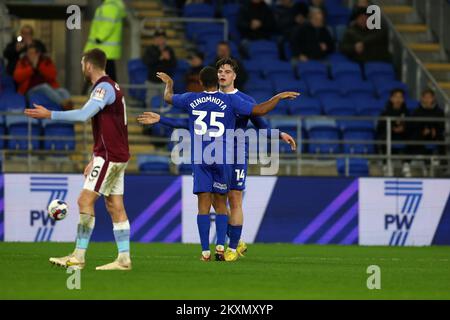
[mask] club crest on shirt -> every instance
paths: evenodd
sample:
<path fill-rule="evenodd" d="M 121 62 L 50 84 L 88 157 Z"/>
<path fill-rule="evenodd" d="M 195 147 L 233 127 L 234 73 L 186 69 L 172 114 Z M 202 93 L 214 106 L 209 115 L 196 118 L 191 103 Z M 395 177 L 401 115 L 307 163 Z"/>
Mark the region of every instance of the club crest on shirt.
<path fill-rule="evenodd" d="M 106 94 L 106 90 L 102 88 L 96 88 L 93 93 L 92 95 L 92 99 L 98 100 L 102 102 Z"/>

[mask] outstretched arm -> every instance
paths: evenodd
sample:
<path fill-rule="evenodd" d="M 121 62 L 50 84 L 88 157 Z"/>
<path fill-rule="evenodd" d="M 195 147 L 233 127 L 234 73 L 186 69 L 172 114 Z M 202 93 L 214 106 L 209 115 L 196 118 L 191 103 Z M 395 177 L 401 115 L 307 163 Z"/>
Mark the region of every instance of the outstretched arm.
<path fill-rule="evenodd" d="M 173 80 L 170 76 L 165 73 L 161 72 L 158 72 L 157 75 L 158 78 L 161 79 L 164 84 L 165 82 L 164 100 L 167 103 L 172 104 L 172 100 L 174 92 L 173 91 Z"/>
<path fill-rule="evenodd" d="M 189 129 L 189 120 L 187 119 L 177 119 L 161 116 L 159 114 L 152 112 L 144 112 L 144 113 L 138 116 L 138 122 L 145 125 L 151 125 L 156 123 L 160 123 L 163 125 L 174 128 L 180 128 Z"/>
<path fill-rule="evenodd" d="M 262 116 L 266 114 L 275 108 L 275 106 L 281 101 L 279 100 L 288 99 L 294 99 L 296 98 L 301 94 L 297 92 L 283 92 L 276 95 L 269 100 L 254 106 L 251 114 L 255 116 Z"/>
<path fill-rule="evenodd" d="M 255 116 L 251 116 L 250 119 L 254 125 L 258 130 L 265 129 L 267 129 L 267 137 L 271 139 L 271 128 L 269 124 L 264 118 Z M 287 143 L 291 146 L 291 150 L 296 150 L 296 143 L 294 138 L 287 133 L 283 132 L 280 131 L 279 136 L 280 139 Z"/>
<path fill-rule="evenodd" d="M 80 122 L 84 122 L 92 117 L 100 111 L 102 107 L 99 103 L 92 100 L 89 100 L 82 109 L 73 110 L 67 111 L 51 111 L 40 105 L 34 104 L 35 109 L 25 109 L 24 113 L 28 116 L 37 119 L 49 119 L 63 121 Z"/>

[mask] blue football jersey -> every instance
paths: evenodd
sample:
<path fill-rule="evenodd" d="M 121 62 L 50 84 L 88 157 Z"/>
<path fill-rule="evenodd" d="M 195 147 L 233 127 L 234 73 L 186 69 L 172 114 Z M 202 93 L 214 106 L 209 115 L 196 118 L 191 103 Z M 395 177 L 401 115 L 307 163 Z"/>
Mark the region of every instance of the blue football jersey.
<path fill-rule="evenodd" d="M 204 159 L 194 152 L 196 143 L 201 143 L 202 147 L 204 151 L 210 144 L 220 140 L 224 147 L 223 152 L 222 163 L 226 163 L 227 144 L 226 141 L 226 131 L 236 129 L 236 116 L 250 116 L 255 103 L 241 99 L 240 95 L 232 94 L 225 94 L 218 91 L 214 92 L 207 92 L 195 93 L 191 92 L 178 95 L 173 95 L 173 105 L 185 111 L 189 116 L 189 131 L 190 129 L 192 151 L 191 156 L 193 163 L 204 163 Z"/>

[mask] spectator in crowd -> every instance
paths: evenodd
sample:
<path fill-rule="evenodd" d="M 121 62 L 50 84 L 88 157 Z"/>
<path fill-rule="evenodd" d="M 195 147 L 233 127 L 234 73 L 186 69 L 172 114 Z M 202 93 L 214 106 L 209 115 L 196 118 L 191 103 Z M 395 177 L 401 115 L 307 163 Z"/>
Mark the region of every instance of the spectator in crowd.
<path fill-rule="evenodd" d="M 350 17 L 350 22 L 354 21 L 357 17 L 358 14 L 361 10 L 362 9 L 366 11 L 367 13 L 367 9 L 370 4 L 368 0 L 357 0 L 352 9 L 352 11 Z"/>
<path fill-rule="evenodd" d="M 326 17 L 327 17 L 328 12 L 326 7 L 324 3 L 324 0 L 310 0 L 309 9 L 320 9 L 323 13 L 325 18 Z"/>
<path fill-rule="evenodd" d="M 28 44 L 26 54 L 17 63 L 14 73 L 14 79 L 18 85 L 18 92 L 21 94 L 27 94 L 28 96 L 34 93 L 41 93 L 47 96 L 52 101 L 59 105 L 64 109 L 70 109 L 74 106 L 71 101 L 69 92 L 65 89 L 60 87 L 56 79 L 57 75 L 56 67 L 50 58 L 44 55 L 41 51 L 41 46 L 37 44 L 33 43 L 29 45 Z"/>
<path fill-rule="evenodd" d="M 359 8 L 355 14 L 355 19 L 349 26 L 344 34 L 340 47 L 341 52 L 352 60 L 361 63 L 371 61 L 390 61 L 390 55 L 388 49 L 388 34 L 386 28 L 376 29 L 371 30 L 367 28 L 367 22 L 368 16 L 365 8 Z"/>
<path fill-rule="evenodd" d="M 106 72 L 113 81 L 117 81 L 116 73 L 115 60 L 119 60 L 121 58 L 122 44 L 123 20 L 126 16 L 126 11 L 125 6 L 122 0 L 104 0 L 102 4 L 96 9 L 94 18 L 91 25 L 87 43 L 84 49 L 84 53 L 95 48 L 99 48 L 105 52 L 107 57 Z"/>
<path fill-rule="evenodd" d="M 237 62 L 238 66 L 237 76 L 235 81 L 235 85 L 239 90 L 243 90 L 243 88 L 247 80 L 248 76 L 242 63 L 237 59 L 231 55 L 231 49 L 229 44 L 230 43 L 222 41 L 224 42 L 219 42 L 217 46 L 217 55 L 213 62 L 211 66 L 215 67 L 217 62 L 222 59 L 229 58 L 233 59 Z"/>
<path fill-rule="evenodd" d="M 380 117 L 393 117 L 404 118 L 410 116 L 405 101 L 405 92 L 401 89 L 393 89 L 390 94 L 390 97 L 383 112 L 380 115 Z M 391 139 L 393 143 L 396 141 L 406 141 L 411 136 L 409 135 L 410 129 L 409 124 L 401 120 L 393 120 L 391 123 Z M 386 128 L 387 130 L 387 124 L 386 120 L 379 120 L 377 127 L 377 139 L 379 140 L 386 141 L 387 135 Z M 406 177 L 411 175 L 409 161 L 403 161 L 403 173 Z M 392 154 L 403 154 L 408 148 L 392 148 Z M 385 145 L 379 145 L 379 153 L 385 153 L 386 147 Z M 387 172 L 387 166 L 384 167 L 385 175 L 392 176 L 392 172 Z"/>
<path fill-rule="evenodd" d="M 285 61 L 288 58 L 285 49 L 285 44 L 289 43 L 292 31 L 296 29 L 296 26 L 300 26 L 304 24 L 307 20 L 308 14 L 309 9 L 307 4 L 303 2 L 299 2 L 295 3 L 294 0 L 280 0 L 277 5 L 275 9 L 275 18 L 278 32 L 282 34 L 278 38 L 279 51 L 282 53 L 282 57 Z"/>
<path fill-rule="evenodd" d="M 311 9 L 309 15 L 309 21 L 302 26 L 297 28 L 293 33 L 291 41 L 291 46 L 293 54 L 301 61 L 316 60 L 324 60 L 328 54 L 334 52 L 335 48 L 334 41 L 329 31 L 324 23 L 324 13 L 319 9 Z"/>
<path fill-rule="evenodd" d="M 188 58 L 190 66 L 190 69 L 187 71 L 185 79 L 186 79 L 186 91 L 191 92 L 202 92 L 203 88 L 200 83 L 200 77 L 199 75 L 201 70 L 204 66 L 204 55 L 200 52 L 196 51 L 191 53 Z"/>
<path fill-rule="evenodd" d="M 176 67 L 177 62 L 175 54 L 173 48 L 167 45 L 166 32 L 160 29 L 155 31 L 153 35 L 153 44 L 146 48 L 143 58 L 143 62 L 147 65 L 148 71 L 148 80 L 152 82 L 160 84 L 161 83 L 160 79 L 156 77 L 156 72 L 163 72 L 171 75 Z"/>
<path fill-rule="evenodd" d="M 254 40 L 269 39 L 272 34 L 275 30 L 275 20 L 272 12 L 268 5 L 262 0 L 250 0 L 249 2 L 241 7 L 238 17 L 238 28 L 243 38 L 249 40 Z"/>
<path fill-rule="evenodd" d="M 412 131 L 411 131 L 413 140 L 428 142 L 436 141 L 437 142 L 445 142 L 445 122 L 429 121 L 422 121 L 420 122 L 411 122 Z M 435 94 L 430 88 L 422 92 L 420 103 L 418 107 L 413 112 L 411 116 L 413 117 L 428 118 L 438 118 L 445 119 L 445 112 L 437 105 Z M 443 155 L 445 154 L 445 148 L 443 145 L 439 146 L 434 150 L 423 145 L 421 146 L 412 146 L 412 153 L 417 154 L 431 154 L 434 152 Z"/>
<path fill-rule="evenodd" d="M 18 37 L 13 39 L 6 47 L 4 51 L 3 55 L 8 62 L 6 67 L 6 71 L 9 75 L 13 75 L 17 62 L 20 58 L 20 56 L 26 52 L 28 46 L 33 43 L 39 47 L 40 52 L 45 54 L 47 50 L 44 44 L 40 41 L 36 39 L 33 39 L 34 32 L 32 27 L 29 25 L 25 25 L 20 29 L 20 33 Z"/>

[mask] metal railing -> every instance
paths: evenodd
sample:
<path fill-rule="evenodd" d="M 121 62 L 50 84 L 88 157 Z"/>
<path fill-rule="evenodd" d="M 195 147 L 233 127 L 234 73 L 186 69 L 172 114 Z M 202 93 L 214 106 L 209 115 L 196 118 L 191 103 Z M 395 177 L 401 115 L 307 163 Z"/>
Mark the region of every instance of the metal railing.
<path fill-rule="evenodd" d="M 424 19 L 425 23 L 429 25 L 432 31 L 435 36 L 444 47 L 448 55 L 450 52 L 450 3 L 446 0 L 410 0 L 410 4 L 415 8 L 420 16 Z"/>
<path fill-rule="evenodd" d="M 197 18 L 175 17 L 154 17 L 149 18 L 145 18 L 140 21 L 141 26 L 141 30 L 142 34 L 151 36 L 153 31 L 146 28 L 146 23 L 155 23 L 157 28 L 161 28 L 161 23 L 167 22 L 172 23 L 204 23 L 219 24 L 223 24 L 224 28 L 223 29 L 223 40 L 226 41 L 228 40 L 229 29 L 228 22 L 225 18 Z"/>

